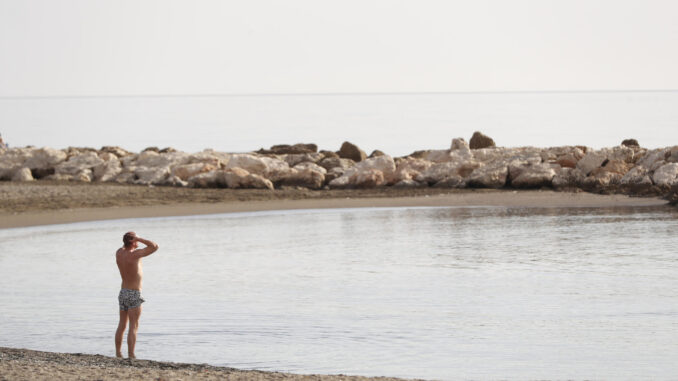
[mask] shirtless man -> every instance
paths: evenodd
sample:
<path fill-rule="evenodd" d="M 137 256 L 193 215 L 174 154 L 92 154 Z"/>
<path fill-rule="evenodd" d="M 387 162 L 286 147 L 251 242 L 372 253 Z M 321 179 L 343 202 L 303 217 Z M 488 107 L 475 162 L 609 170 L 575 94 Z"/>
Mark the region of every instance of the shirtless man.
<path fill-rule="evenodd" d="M 116 251 L 116 260 L 122 280 L 121 290 L 119 294 L 120 320 L 115 336 L 116 356 L 122 357 L 121 349 L 123 336 L 127 325 L 128 319 L 130 325 L 127 339 L 128 349 L 128 356 L 131 360 L 136 358 L 134 353 L 139 321 L 142 309 L 141 304 L 145 301 L 141 296 L 143 270 L 141 258 L 149 255 L 153 253 L 158 249 L 158 245 L 151 241 L 136 236 L 135 232 L 128 232 L 123 237 L 124 246 Z M 141 249 L 137 248 L 139 242 L 147 246 Z"/>

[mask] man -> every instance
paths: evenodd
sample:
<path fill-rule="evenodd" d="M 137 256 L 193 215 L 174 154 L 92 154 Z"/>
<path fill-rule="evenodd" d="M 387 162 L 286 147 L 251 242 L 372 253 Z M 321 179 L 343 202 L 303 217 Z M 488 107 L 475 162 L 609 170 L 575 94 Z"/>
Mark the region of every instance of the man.
<path fill-rule="evenodd" d="M 151 241 L 139 237 L 133 232 L 128 232 L 123 237 L 124 246 L 116 251 L 116 260 L 122 280 L 121 289 L 119 295 L 120 318 L 118 327 L 115 335 L 116 357 L 122 357 L 121 349 L 123 336 L 128 320 L 130 325 L 127 339 L 128 349 L 128 356 L 131 360 L 136 358 L 134 353 L 139 320 L 142 309 L 141 305 L 145 300 L 141 297 L 142 281 L 143 272 L 141 258 L 149 255 L 157 251 L 158 245 Z M 147 246 L 141 249 L 136 249 L 139 242 Z"/>

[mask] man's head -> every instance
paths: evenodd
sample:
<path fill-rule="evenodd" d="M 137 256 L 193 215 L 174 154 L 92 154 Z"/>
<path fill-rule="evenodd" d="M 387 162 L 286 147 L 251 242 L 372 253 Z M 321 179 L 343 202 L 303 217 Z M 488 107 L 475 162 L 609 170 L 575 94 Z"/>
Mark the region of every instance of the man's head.
<path fill-rule="evenodd" d="M 137 244 L 136 239 L 136 233 L 134 232 L 128 232 L 124 234 L 123 239 L 124 247 L 128 249 L 132 249 L 136 247 Z"/>

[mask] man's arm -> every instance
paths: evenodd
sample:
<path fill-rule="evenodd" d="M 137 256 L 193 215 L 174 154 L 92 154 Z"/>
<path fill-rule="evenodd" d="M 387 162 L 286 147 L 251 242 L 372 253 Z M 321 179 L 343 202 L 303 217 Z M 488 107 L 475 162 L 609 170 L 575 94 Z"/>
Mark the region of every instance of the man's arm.
<path fill-rule="evenodd" d="M 153 253 L 158 250 L 158 245 L 155 243 L 149 240 L 144 239 L 136 236 L 135 241 L 137 241 L 142 243 L 147 246 L 146 247 L 142 249 L 138 249 L 134 251 L 134 254 L 140 257 L 144 257 L 149 255 Z"/>

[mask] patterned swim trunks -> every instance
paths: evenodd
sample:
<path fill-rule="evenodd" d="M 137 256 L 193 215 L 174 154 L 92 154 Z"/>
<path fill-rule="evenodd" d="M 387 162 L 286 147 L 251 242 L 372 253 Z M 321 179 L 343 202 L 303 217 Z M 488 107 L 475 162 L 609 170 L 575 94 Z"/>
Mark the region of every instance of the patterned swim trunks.
<path fill-rule="evenodd" d="M 123 311 L 140 307 L 143 302 L 145 302 L 141 295 L 141 292 L 138 290 L 125 289 L 121 289 L 118 297 L 120 310 Z"/>

